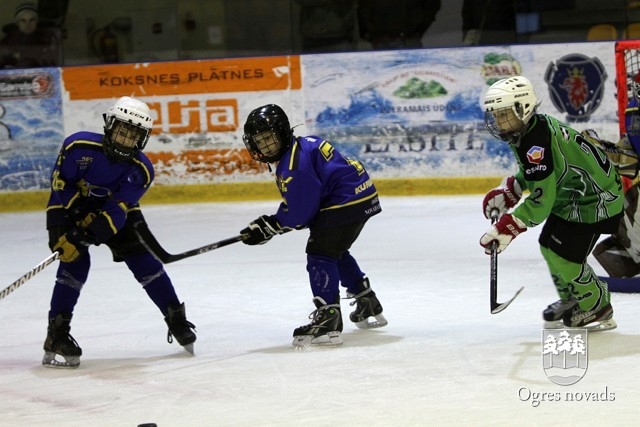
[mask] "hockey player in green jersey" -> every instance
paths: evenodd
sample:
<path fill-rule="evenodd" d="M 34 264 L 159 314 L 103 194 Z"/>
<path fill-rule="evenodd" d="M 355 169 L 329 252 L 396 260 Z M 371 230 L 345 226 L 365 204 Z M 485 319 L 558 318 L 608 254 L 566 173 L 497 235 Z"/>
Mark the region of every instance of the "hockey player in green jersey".
<path fill-rule="evenodd" d="M 515 156 L 519 169 L 515 176 L 506 177 L 500 186 L 489 191 L 483 201 L 483 210 L 487 219 L 498 214 L 498 220 L 481 238 L 480 243 L 488 254 L 496 244 L 498 252 L 505 249 L 513 239 L 529 228 L 544 223 L 539 239 L 541 253 L 547 264 L 560 299 L 542 311 L 547 327 L 559 326 L 560 320 L 567 327 L 582 327 L 601 330 L 614 328 L 613 311 L 606 283 L 599 279 L 587 262 L 587 258 L 601 234 L 615 233 L 622 216 L 623 194 L 620 177 L 606 155 L 575 130 L 549 115 L 537 113 L 537 97 L 530 81 L 522 75 L 499 80 L 489 88 L 484 98 L 485 126 L 492 135 L 508 143 Z M 520 203 L 523 188 L 531 193 Z"/>

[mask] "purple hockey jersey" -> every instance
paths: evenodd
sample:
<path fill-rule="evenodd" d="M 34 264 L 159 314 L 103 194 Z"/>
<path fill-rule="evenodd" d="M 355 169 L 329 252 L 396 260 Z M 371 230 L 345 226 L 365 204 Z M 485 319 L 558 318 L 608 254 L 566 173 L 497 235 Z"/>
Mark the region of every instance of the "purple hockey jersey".
<path fill-rule="evenodd" d="M 103 135 L 91 132 L 78 132 L 67 137 L 62 146 L 52 172 L 50 196 L 47 207 L 47 227 L 69 225 L 68 209 L 77 198 L 82 197 L 89 198 L 101 211 L 98 223 L 104 225 L 97 230 L 96 238 L 100 242 L 105 241 L 124 226 L 128 210 L 137 207 L 140 199 L 146 192 L 154 178 L 153 164 L 142 152 L 137 153 L 131 160 L 124 162 L 111 161 L 103 151 Z"/>
<path fill-rule="evenodd" d="M 376 188 L 368 173 L 359 161 L 344 157 L 328 141 L 316 136 L 296 137 L 291 146 L 278 163 L 276 170 L 276 181 L 283 200 L 274 216 L 282 226 L 294 228 L 319 227 L 328 227 L 344 225 L 362 221 L 380 212 L 381 208 Z"/>

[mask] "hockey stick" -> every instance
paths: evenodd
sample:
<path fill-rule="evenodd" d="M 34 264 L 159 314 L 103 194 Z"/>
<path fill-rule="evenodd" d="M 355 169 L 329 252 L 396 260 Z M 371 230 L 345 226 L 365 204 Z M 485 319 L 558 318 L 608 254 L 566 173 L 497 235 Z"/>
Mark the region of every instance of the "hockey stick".
<path fill-rule="evenodd" d="M 498 244 L 496 241 L 491 249 L 490 272 L 490 308 L 492 314 L 496 314 L 506 309 L 522 291 L 525 287 L 521 287 L 511 299 L 504 303 L 497 303 L 497 286 L 498 264 Z M 499 214 L 499 210 L 495 209 L 491 211 L 491 218 L 492 224 L 496 222 Z"/>
<path fill-rule="evenodd" d="M 51 254 L 28 272 L 15 281 L 10 285 L 0 292 L 0 299 L 4 298 L 16 289 L 29 280 L 44 269 L 49 265 L 58 259 L 60 253 L 56 251 Z"/>
<path fill-rule="evenodd" d="M 239 235 L 184 252 L 175 254 L 170 254 L 163 248 L 149 229 L 144 222 L 137 222 L 134 226 L 135 231 L 141 243 L 159 260 L 165 264 L 170 263 L 201 254 L 244 240 L 245 236 L 243 235 Z"/>

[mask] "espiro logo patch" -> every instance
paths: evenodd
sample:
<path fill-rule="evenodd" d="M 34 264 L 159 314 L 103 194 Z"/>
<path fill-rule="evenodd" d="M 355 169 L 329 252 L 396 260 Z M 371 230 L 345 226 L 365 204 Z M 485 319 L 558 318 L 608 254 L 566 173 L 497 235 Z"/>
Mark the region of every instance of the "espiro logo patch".
<path fill-rule="evenodd" d="M 536 166 L 525 169 L 525 174 L 529 175 L 539 171 L 543 172 L 547 170 L 547 166 L 540 164 L 544 157 L 544 148 L 537 146 L 533 146 L 526 152 L 528 162 Z"/>
<path fill-rule="evenodd" d="M 565 386 L 574 384 L 581 380 L 586 373 L 588 364 L 588 355 L 587 346 L 588 342 L 586 329 L 573 329 L 553 330 L 543 329 L 542 357 L 543 368 L 549 380 L 559 385 Z"/>
<path fill-rule="evenodd" d="M 540 163 L 544 157 L 544 148 L 537 146 L 532 146 L 527 152 L 527 156 L 529 163 L 536 164 L 540 164 Z"/>

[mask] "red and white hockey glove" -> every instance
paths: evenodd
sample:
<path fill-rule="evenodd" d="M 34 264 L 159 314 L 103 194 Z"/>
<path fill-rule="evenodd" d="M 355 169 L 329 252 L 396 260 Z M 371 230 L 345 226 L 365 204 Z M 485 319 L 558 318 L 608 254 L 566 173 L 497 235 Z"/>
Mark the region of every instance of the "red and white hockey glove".
<path fill-rule="evenodd" d="M 499 215 L 507 212 L 511 208 L 515 206 L 519 201 L 522 195 L 522 189 L 515 177 L 511 176 L 504 178 L 499 186 L 489 191 L 485 196 L 483 202 L 483 211 L 486 218 L 489 219 L 493 210 L 498 210 Z"/>
<path fill-rule="evenodd" d="M 486 255 L 490 253 L 496 243 L 498 254 L 505 249 L 515 237 L 527 230 L 526 225 L 520 220 L 510 214 L 503 214 L 500 218 L 480 239 L 480 245 L 484 247 Z"/>

